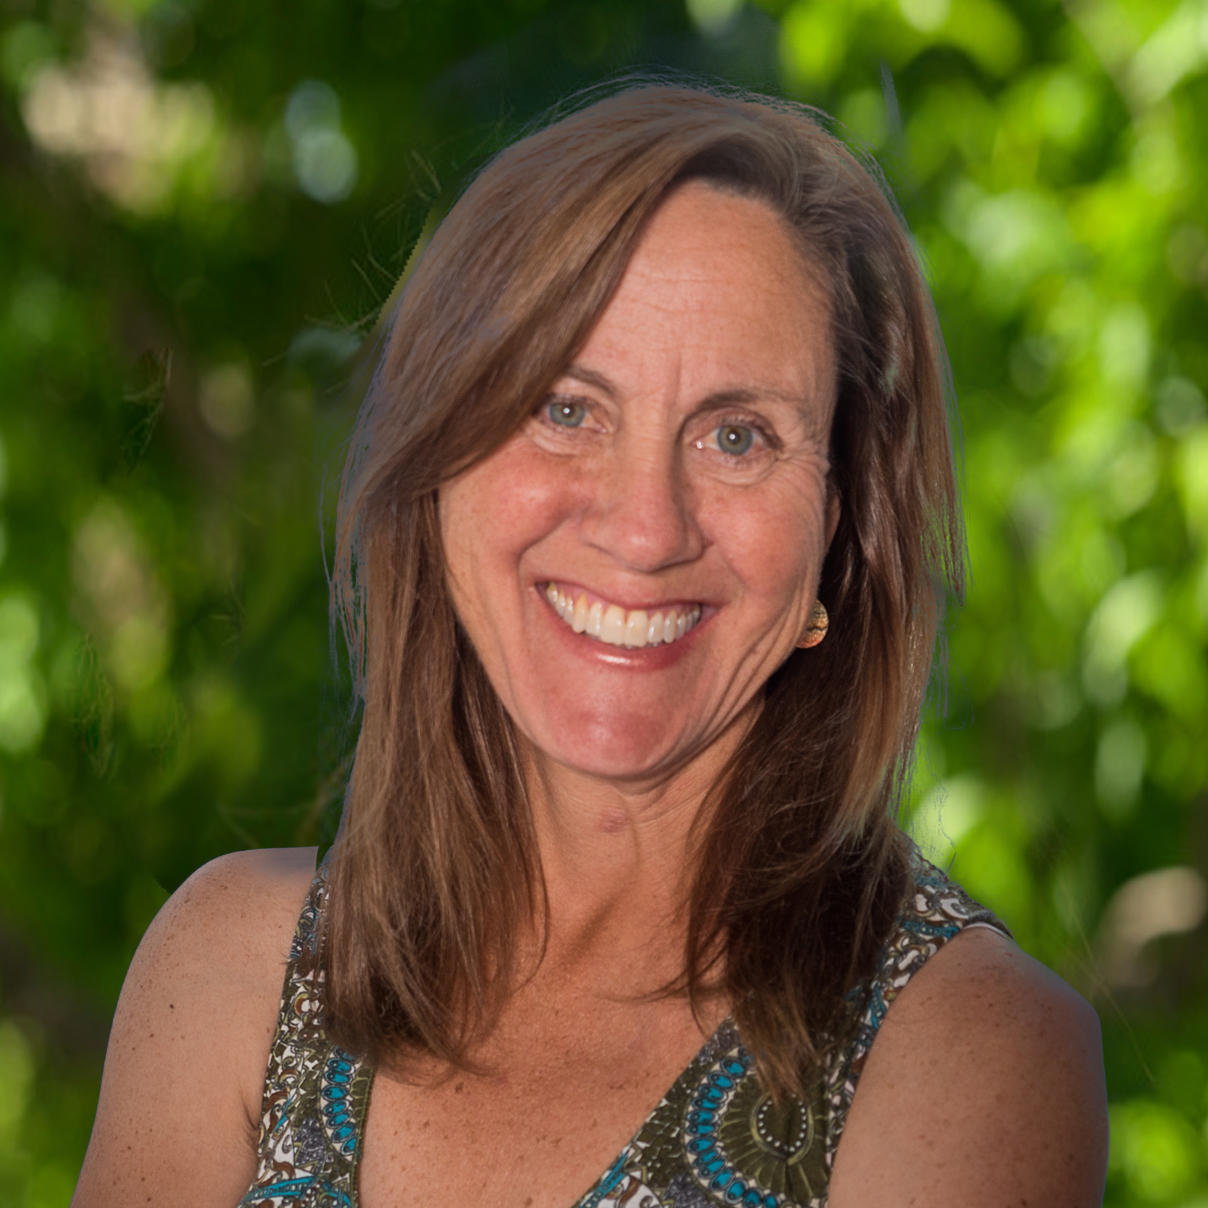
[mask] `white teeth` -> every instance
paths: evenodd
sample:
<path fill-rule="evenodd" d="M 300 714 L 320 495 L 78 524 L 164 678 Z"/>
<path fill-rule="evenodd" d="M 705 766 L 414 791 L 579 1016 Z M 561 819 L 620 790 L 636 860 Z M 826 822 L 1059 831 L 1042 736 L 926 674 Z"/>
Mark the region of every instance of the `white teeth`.
<path fill-rule="evenodd" d="M 647 634 L 646 639 L 646 644 L 651 645 L 656 644 L 663 640 L 663 620 L 661 612 L 655 612 L 649 619 Z"/>
<path fill-rule="evenodd" d="M 647 636 L 649 624 L 647 613 L 643 610 L 634 610 L 628 614 L 625 625 L 625 645 L 637 648 L 644 647 L 647 643 Z"/>
<path fill-rule="evenodd" d="M 618 605 L 610 604 L 604 612 L 600 634 L 600 639 L 609 644 L 618 645 L 624 644 L 625 638 L 625 612 Z"/>
<path fill-rule="evenodd" d="M 700 620 L 701 610 L 699 605 L 693 605 L 683 610 L 672 608 L 649 613 L 642 609 L 628 611 L 615 604 L 606 605 L 598 600 L 589 604 L 585 592 L 573 597 L 559 589 L 556 583 L 549 582 L 543 593 L 561 619 L 577 633 L 582 633 L 608 644 L 636 649 L 671 642 L 683 637 Z"/>

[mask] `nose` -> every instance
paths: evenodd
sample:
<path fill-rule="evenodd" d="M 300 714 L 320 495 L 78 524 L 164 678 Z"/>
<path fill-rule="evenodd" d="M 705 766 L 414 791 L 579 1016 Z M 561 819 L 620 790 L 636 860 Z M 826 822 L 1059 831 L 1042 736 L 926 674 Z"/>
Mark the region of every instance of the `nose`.
<path fill-rule="evenodd" d="M 583 484 L 589 494 L 581 523 L 583 539 L 632 570 L 648 573 L 693 560 L 703 551 L 704 541 L 697 517 L 693 494 L 676 449 L 621 444 L 603 461 Z"/>

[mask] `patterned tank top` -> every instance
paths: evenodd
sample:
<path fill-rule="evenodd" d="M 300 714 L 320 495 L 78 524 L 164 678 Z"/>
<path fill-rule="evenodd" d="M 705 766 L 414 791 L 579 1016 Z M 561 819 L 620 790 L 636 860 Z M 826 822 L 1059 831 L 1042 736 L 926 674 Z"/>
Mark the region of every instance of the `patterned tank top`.
<path fill-rule="evenodd" d="M 988 925 L 1009 936 L 1004 925 L 916 852 L 913 858 L 915 883 L 883 952 L 853 1042 L 834 1055 L 802 1097 L 778 1107 L 762 1087 L 754 1063 L 732 1021 L 724 1021 L 674 1083 L 608 1169 L 571 1208 L 826 1208 L 829 1174 L 865 1059 L 892 1001 L 922 964 L 949 940 L 969 925 Z M 319 922 L 326 894 L 325 869 L 319 869 L 306 900 L 289 954 L 282 1004 L 268 1064 L 259 1133 L 257 1175 L 238 1208 L 356 1208 L 358 1163 L 373 1074 L 369 1064 L 331 1044 L 322 1027 L 323 974 L 318 951 Z"/>

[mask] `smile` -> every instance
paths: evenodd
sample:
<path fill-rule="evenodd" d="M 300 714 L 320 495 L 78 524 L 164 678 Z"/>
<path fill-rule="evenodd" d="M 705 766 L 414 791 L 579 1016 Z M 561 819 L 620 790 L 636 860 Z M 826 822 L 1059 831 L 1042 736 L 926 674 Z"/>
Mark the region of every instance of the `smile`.
<path fill-rule="evenodd" d="M 555 582 L 545 584 L 544 594 L 560 618 L 574 631 L 610 645 L 637 648 L 671 643 L 685 636 L 700 620 L 701 606 L 668 607 L 653 611 L 640 609 L 626 610 L 618 605 L 596 600 L 591 602 L 583 591 L 576 596 L 561 590 Z"/>

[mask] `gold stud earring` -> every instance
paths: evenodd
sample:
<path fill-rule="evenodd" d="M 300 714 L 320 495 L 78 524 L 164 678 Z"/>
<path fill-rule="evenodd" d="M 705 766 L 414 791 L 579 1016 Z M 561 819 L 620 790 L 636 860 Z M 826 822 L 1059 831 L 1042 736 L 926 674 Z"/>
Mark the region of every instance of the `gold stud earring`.
<path fill-rule="evenodd" d="M 797 648 L 808 649 L 817 645 L 825 638 L 829 624 L 829 618 L 826 606 L 818 599 L 813 606 L 807 627 L 802 637 L 797 643 Z"/>

